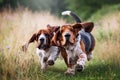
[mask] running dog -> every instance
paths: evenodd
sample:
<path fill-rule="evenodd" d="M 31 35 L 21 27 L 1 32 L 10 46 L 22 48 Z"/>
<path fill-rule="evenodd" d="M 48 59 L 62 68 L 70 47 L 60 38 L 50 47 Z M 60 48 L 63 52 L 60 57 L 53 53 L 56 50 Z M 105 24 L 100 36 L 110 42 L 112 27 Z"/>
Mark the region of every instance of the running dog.
<path fill-rule="evenodd" d="M 53 43 L 60 47 L 61 54 L 64 59 L 65 62 L 68 68 L 68 70 L 64 73 L 72 75 L 75 74 L 75 70 L 78 71 L 83 71 L 87 60 L 88 60 L 88 61 L 92 59 L 92 52 L 94 48 L 95 44 L 95 40 L 93 36 L 90 32 L 91 32 L 94 26 L 93 22 L 87 22 L 81 23 L 81 21 L 78 16 L 70 11 L 66 11 L 61 14 L 63 15 L 71 15 L 75 19 L 77 23 L 76 23 L 72 25 L 65 25 L 61 26 L 52 39 L 52 43 Z"/>
<path fill-rule="evenodd" d="M 26 52 L 29 45 L 31 43 L 35 41 L 37 42 L 36 51 L 37 54 L 40 60 L 41 68 L 42 72 L 46 72 L 45 71 L 48 65 L 53 65 L 54 63 L 54 62 L 58 56 L 59 52 L 59 48 L 56 46 L 52 46 L 50 45 L 51 39 L 54 35 L 57 30 L 58 30 L 59 26 L 53 26 L 47 25 L 47 29 L 40 29 L 38 32 L 34 33 L 27 43 L 22 46 L 23 51 L 25 51 Z"/>

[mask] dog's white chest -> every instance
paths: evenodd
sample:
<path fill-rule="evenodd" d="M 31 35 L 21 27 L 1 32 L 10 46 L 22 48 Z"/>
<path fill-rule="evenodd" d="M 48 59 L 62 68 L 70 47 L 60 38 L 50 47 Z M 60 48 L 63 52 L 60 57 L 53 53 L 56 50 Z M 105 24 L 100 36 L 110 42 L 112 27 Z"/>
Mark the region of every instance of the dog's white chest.
<path fill-rule="evenodd" d="M 47 57 L 48 57 L 52 54 L 57 54 L 58 52 L 58 47 L 56 46 L 51 46 L 48 51 L 46 51 L 42 49 L 37 48 L 36 51 L 37 54 L 42 57 L 43 55 Z"/>
<path fill-rule="evenodd" d="M 69 56 L 74 57 L 79 55 L 82 54 L 83 50 L 82 52 L 80 44 L 78 41 L 74 46 L 69 46 L 66 50 L 66 51 L 68 55 Z"/>

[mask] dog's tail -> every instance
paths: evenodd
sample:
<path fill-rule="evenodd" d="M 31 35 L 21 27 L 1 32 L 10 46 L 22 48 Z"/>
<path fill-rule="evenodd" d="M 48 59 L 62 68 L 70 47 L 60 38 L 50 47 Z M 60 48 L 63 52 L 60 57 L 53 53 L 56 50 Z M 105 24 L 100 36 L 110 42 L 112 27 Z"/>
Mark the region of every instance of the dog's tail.
<path fill-rule="evenodd" d="M 60 14 L 64 15 L 68 15 L 73 17 L 77 23 L 81 23 L 81 21 L 79 17 L 74 13 L 70 11 L 64 11 Z"/>

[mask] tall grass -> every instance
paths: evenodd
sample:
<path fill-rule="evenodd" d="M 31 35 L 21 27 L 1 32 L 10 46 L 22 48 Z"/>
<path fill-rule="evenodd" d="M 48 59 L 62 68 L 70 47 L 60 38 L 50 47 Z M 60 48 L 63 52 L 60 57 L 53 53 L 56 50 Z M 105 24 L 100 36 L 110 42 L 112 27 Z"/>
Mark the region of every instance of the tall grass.
<path fill-rule="evenodd" d="M 95 52 L 96 57 L 99 56 L 98 58 L 102 61 L 103 60 L 104 62 L 104 60 L 108 62 L 109 61 L 115 63 L 117 64 L 115 65 L 119 65 L 120 68 L 120 58 L 119 60 L 120 56 L 119 54 L 120 52 L 120 30 L 119 32 L 120 28 L 120 12 L 116 12 L 113 14 L 109 14 L 105 16 L 100 20 L 96 23 L 94 34 L 97 41 Z"/>
<path fill-rule="evenodd" d="M 9 11 L 5 10 L 4 11 L 0 13 L 0 80 L 68 80 L 84 80 L 82 79 L 89 80 L 93 80 L 107 79 L 111 80 L 115 79 L 119 79 L 120 74 L 119 69 L 120 71 L 120 54 L 119 56 L 120 50 L 120 31 L 119 33 L 120 27 L 120 12 L 118 12 L 104 16 L 102 19 L 95 23 L 95 27 L 93 31 L 93 35 L 95 36 L 96 42 L 96 46 L 92 56 L 94 56 L 92 61 L 87 62 L 87 64 L 84 72 L 78 73 L 77 72 L 75 76 L 67 76 L 63 75 L 63 74 L 66 69 L 66 67 L 63 61 L 63 60 L 58 59 L 53 67 L 50 67 L 46 73 L 42 73 L 41 74 L 39 61 L 37 56 L 35 53 L 35 44 L 30 44 L 29 48 L 27 53 L 22 52 L 21 49 L 21 45 L 25 43 L 31 36 L 32 34 L 42 28 L 45 28 L 47 24 L 54 25 L 61 25 L 66 23 L 62 20 L 57 18 L 58 17 L 53 16 L 48 12 L 40 12 L 42 13 L 36 12 L 34 13 L 26 9 L 27 10 L 20 10 L 22 9 L 12 12 L 10 9 Z"/>
<path fill-rule="evenodd" d="M 23 79 L 21 80 L 29 79 L 29 77 L 30 77 L 35 80 L 37 79 L 39 75 L 34 75 L 37 74 L 38 73 L 36 72 L 40 70 L 39 65 L 38 57 L 36 57 L 35 50 L 35 44 L 31 45 L 30 46 L 27 53 L 23 53 L 21 50 L 21 46 L 31 37 L 31 35 L 37 31 L 42 28 L 46 28 L 47 23 L 48 24 L 53 25 L 61 25 L 66 23 L 62 20 L 58 19 L 58 18 L 53 16 L 48 12 L 43 12 L 39 13 L 37 12 L 33 13 L 30 11 L 26 9 L 27 10 L 16 10 L 15 12 L 4 10 L 4 11 L 0 13 L 0 78 L 3 79 Z M 31 73 L 32 71 L 32 75 Z M 34 79 L 33 77 L 34 76 Z"/>

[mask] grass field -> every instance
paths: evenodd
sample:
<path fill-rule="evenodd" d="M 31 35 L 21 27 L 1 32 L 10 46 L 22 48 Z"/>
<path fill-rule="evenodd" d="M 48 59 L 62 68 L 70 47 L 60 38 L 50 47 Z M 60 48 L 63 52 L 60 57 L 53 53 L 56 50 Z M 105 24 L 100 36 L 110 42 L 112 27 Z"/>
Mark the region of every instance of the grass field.
<path fill-rule="evenodd" d="M 78 72 L 73 76 L 68 76 L 64 75 L 64 71 L 65 72 L 67 68 L 63 60 L 59 58 L 56 61 L 54 66 L 50 66 L 47 71 L 46 73 L 41 73 L 40 68 L 40 66 L 38 58 L 35 52 L 35 43 L 30 44 L 29 48 L 27 53 L 22 52 L 21 49 L 21 45 L 25 43 L 30 37 L 33 33 L 42 28 L 46 28 L 45 27 L 47 24 L 54 25 L 61 25 L 66 23 L 65 21 L 56 17 L 52 15 L 48 12 L 44 12 L 38 13 L 39 12 L 33 13 L 28 10 L 17 10 L 13 12 L 10 10 L 11 11 L 4 10 L 4 11 L 0 13 L 0 80 L 119 80 L 120 78 L 120 54 L 119 56 L 120 50 L 120 13 L 119 11 L 108 15 L 104 15 L 104 17 L 103 17 L 95 23 L 95 27 L 92 33 L 95 37 L 96 41 L 96 45 L 95 49 L 93 53 L 93 59 L 86 64 L 85 69 L 83 72 Z"/>

